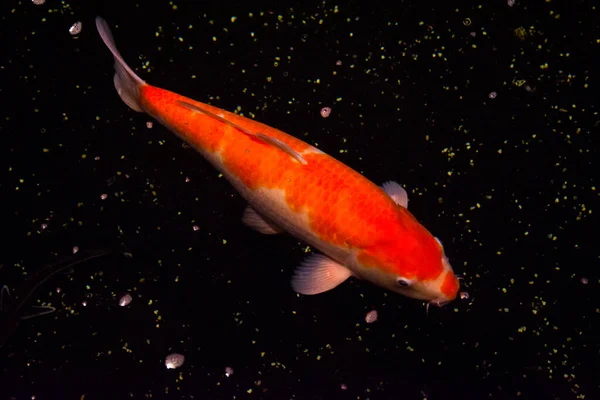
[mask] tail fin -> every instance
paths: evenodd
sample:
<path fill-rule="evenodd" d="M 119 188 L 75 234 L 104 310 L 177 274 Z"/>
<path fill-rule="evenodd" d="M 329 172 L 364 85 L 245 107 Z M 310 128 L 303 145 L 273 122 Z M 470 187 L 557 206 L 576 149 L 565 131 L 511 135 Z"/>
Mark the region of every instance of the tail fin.
<path fill-rule="evenodd" d="M 113 55 L 115 61 L 114 68 L 115 66 L 114 84 L 117 91 L 122 100 L 131 108 L 139 113 L 144 111 L 139 101 L 140 95 L 140 87 L 146 84 L 125 62 L 117 49 L 110 29 L 105 20 L 100 17 L 96 17 L 96 27 L 103 41 Z"/>

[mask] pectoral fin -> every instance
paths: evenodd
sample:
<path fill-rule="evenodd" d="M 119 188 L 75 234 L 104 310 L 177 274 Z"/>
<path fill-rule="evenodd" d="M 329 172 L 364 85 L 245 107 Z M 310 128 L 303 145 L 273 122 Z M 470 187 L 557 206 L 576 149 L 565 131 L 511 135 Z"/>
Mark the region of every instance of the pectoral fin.
<path fill-rule="evenodd" d="M 245 211 L 242 220 L 246 225 L 255 230 L 261 233 L 266 234 L 277 234 L 282 232 L 282 230 L 270 221 L 264 217 L 258 214 L 252 207 L 248 206 Z"/>
<path fill-rule="evenodd" d="M 395 203 L 405 208 L 408 208 L 408 196 L 406 190 L 397 183 L 393 181 L 388 181 L 382 184 L 382 188 L 392 199 Z"/>
<path fill-rule="evenodd" d="M 306 259 L 295 271 L 291 281 L 292 287 L 296 292 L 306 295 L 310 295 L 322 293 L 337 287 L 352 275 L 350 270 L 336 261 L 324 255 L 316 254 Z"/>

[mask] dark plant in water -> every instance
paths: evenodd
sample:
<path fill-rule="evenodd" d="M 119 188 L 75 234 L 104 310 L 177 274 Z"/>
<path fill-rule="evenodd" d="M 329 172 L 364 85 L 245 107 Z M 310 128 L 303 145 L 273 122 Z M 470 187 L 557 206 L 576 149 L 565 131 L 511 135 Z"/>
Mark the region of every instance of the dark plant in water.
<path fill-rule="evenodd" d="M 56 274 L 60 272 L 86 262 L 106 256 L 115 252 L 112 248 L 94 251 L 82 252 L 75 255 L 44 266 L 37 271 L 18 287 L 12 290 L 6 285 L 0 286 L 0 348 L 4 345 L 9 338 L 13 335 L 21 321 L 45 315 L 56 311 L 56 308 L 48 305 L 31 306 L 34 310 L 25 313 L 24 309 L 27 302 L 41 285 Z"/>

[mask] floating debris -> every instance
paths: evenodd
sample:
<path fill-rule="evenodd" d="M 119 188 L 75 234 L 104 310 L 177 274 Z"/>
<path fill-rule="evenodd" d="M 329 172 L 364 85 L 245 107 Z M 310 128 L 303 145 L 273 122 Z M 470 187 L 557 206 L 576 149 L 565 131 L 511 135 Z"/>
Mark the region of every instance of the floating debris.
<path fill-rule="evenodd" d="M 119 300 L 119 305 L 122 307 L 124 307 L 128 305 L 132 302 L 132 296 L 129 294 L 124 294 Z"/>
<path fill-rule="evenodd" d="M 225 375 L 226 377 L 230 377 L 232 374 L 233 376 L 234 370 L 230 367 L 226 367 L 225 370 Z"/>
<path fill-rule="evenodd" d="M 185 360 L 185 357 L 181 354 L 177 353 L 173 353 L 169 355 L 168 355 L 165 360 L 165 365 L 167 369 L 174 369 L 178 368 L 182 366 Z"/>
<path fill-rule="evenodd" d="M 103 194 L 100 196 L 101 200 L 106 200 L 108 196 L 107 194 Z"/>
<path fill-rule="evenodd" d="M 331 108 L 329 107 L 323 107 L 320 111 L 321 116 L 324 118 L 326 118 L 330 116 L 331 112 Z"/>
<path fill-rule="evenodd" d="M 45 2 L 45 0 L 32 0 L 32 3 L 35 5 L 43 5 Z"/>
<path fill-rule="evenodd" d="M 76 35 L 80 33 L 82 29 L 82 24 L 79 20 L 78 22 L 74 23 L 69 29 L 70 34 L 72 35 Z"/>
<path fill-rule="evenodd" d="M 79 251 L 79 247 L 77 246 L 73 246 L 72 251 L 73 254 L 75 254 Z"/>
<path fill-rule="evenodd" d="M 497 93 L 495 92 L 490 92 L 489 97 L 491 99 L 495 99 L 497 97 Z"/>
<path fill-rule="evenodd" d="M 368 323 L 372 323 L 378 320 L 378 312 L 375 310 L 371 310 L 373 311 L 368 312 L 365 317 L 365 321 Z"/>
<path fill-rule="evenodd" d="M 460 297 L 460 299 L 464 300 L 468 300 L 470 297 L 469 293 L 466 291 L 461 291 L 459 295 Z"/>

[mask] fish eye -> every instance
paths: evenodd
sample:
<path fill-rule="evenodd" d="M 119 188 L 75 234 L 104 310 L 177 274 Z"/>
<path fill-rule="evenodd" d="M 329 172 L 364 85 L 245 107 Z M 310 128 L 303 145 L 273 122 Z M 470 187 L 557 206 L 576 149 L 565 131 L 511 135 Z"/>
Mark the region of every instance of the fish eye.
<path fill-rule="evenodd" d="M 396 279 L 398 286 L 402 287 L 406 287 L 410 286 L 410 281 L 407 280 L 407 279 L 400 277 L 399 277 Z"/>

